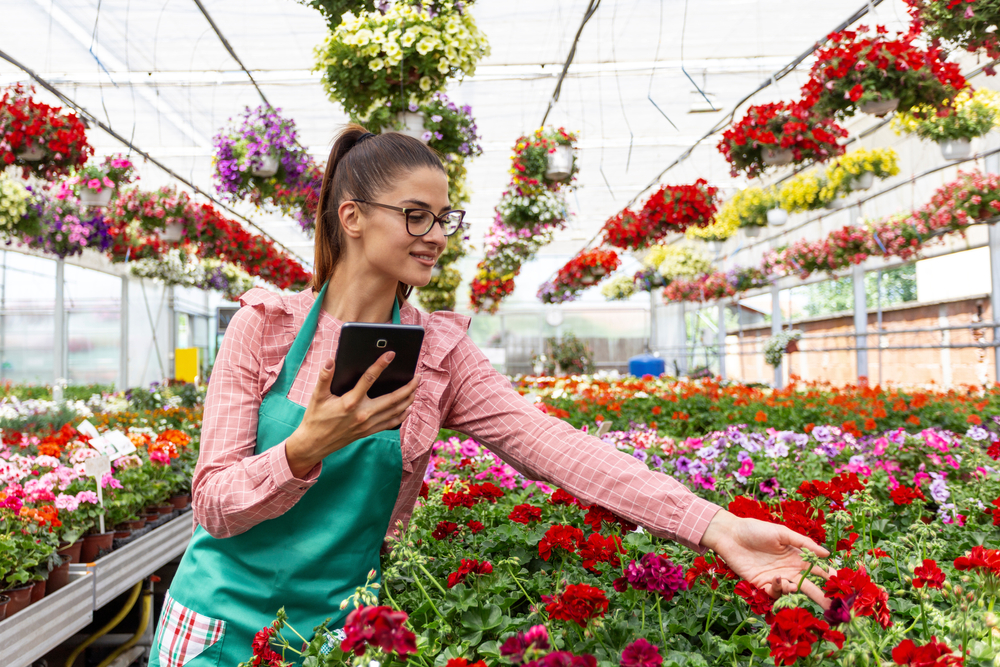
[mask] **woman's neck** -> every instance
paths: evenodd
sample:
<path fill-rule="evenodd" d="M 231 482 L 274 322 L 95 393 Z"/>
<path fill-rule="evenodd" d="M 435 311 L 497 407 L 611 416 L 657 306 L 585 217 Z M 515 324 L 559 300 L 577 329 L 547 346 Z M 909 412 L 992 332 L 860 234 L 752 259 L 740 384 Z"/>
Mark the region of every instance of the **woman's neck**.
<path fill-rule="evenodd" d="M 370 271 L 354 271 L 344 262 L 340 262 L 331 277 L 322 309 L 341 322 L 358 322 L 381 323 L 391 321 L 397 281 L 386 277 L 373 276 Z"/>

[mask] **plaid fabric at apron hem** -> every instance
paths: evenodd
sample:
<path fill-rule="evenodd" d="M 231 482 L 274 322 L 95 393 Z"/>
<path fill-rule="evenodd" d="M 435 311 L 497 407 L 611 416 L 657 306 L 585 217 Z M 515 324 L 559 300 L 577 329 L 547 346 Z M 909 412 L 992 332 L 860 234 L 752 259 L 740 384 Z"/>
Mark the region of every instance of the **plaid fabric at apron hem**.
<path fill-rule="evenodd" d="M 168 592 L 165 599 L 158 630 L 153 642 L 154 649 L 158 654 L 160 667 L 182 667 L 221 639 L 225 632 L 226 623 L 197 613 L 175 601 Z"/>

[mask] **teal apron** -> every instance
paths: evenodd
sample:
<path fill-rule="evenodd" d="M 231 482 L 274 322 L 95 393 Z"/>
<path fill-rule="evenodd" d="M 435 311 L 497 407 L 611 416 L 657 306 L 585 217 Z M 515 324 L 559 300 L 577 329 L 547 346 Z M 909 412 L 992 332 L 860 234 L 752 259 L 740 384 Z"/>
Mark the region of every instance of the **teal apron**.
<path fill-rule="evenodd" d="M 357 441 L 324 458 L 319 479 L 287 513 L 261 523 L 239 535 L 222 539 L 213 538 L 200 526 L 196 528 L 168 592 L 176 602 L 200 614 L 226 622 L 223 638 L 186 663 L 184 667 L 234 667 L 251 657 L 253 636 L 274 620 L 277 611 L 284 606 L 292 626 L 308 639 L 316 626 L 331 616 L 330 629 L 340 628 L 353 606 L 342 611 L 339 604 L 365 583 L 369 572 L 374 568 L 381 579 L 379 555 L 400 487 L 402 465 L 399 430 L 386 430 Z M 290 349 L 275 384 L 263 399 L 259 410 L 256 455 L 285 441 L 301 423 L 306 409 L 287 397 L 313 339 L 327 285 L 323 286 Z M 159 641 L 153 643 L 150 667 L 159 667 Z M 398 304 L 393 305 L 393 323 L 400 323 Z M 293 661 L 295 653 L 284 657 Z"/>

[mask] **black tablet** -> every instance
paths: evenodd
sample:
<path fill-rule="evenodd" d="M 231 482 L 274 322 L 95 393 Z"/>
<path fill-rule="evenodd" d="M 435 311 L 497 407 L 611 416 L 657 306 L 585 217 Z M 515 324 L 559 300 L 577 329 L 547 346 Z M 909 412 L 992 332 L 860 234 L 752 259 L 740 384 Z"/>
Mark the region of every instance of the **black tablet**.
<path fill-rule="evenodd" d="M 393 392 L 411 381 L 414 375 L 425 330 L 421 326 L 348 322 L 343 325 L 336 353 L 334 374 L 331 384 L 331 394 L 342 396 L 356 386 L 366 371 L 386 352 L 393 351 L 396 355 L 367 393 L 371 399 Z"/>

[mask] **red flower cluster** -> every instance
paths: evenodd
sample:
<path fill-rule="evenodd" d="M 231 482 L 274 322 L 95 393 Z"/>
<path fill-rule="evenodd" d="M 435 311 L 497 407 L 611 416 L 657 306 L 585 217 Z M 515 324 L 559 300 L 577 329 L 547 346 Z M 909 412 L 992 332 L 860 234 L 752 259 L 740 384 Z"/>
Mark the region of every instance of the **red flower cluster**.
<path fill-rule="evenodd" d="M 929 588 L 942 588 L 945 580 L 945 575 L 933 559 L 924 559 L 922 565 L 915 568 L 914 571 L 913 586 L 916 588 L 921 588 L 926 585 Z"/>
<path fill-rule="evenodd" d="M 472 574 L 477 575 L 484 575 L 493 573 L 493 567 L 491 563 L 487 561 L 481 562 L 475 559 L 462 559 L 458 570 L 449 574 L 447 581 L 448 588 L 452 588 L 459 583 L 463 583 L 468 575 Z"/>
<path fill-rule="evenodd" d="M 603 228 L 604 244 L 624 249 L 636 249 L 646 247 L 655 241 L 650 235 L 650 231 L 647 227 L 645 219 L 630 209 L 626 208 L 607 220 Z"/>
<path fill-rule="evenodd" d="M 253 657 L 250 662 L 251 667 L 280 667 L 282 662 L 281 656 L 270 647 L 270 639 L 275 632 L 275 628 L 268 626 L 255 634 L 252 644 Z"/>
<path fill-rule="evenodd" d="M 76 114 L 35 101 L 32 97 L 35 88 L 16 84 L 6 90 L 0 100 L 0 157 L 4 166 L 18 163 L 26 178 L 30 173 L 43 178 L 51 178 L 68 174 L 73 167 L 82 167 L 95 152 L 87 141 L 84 124 Z M 33 147 L 43 148 L 44 156 L 36 161 L 29 161 L 17 156 Z"/>
<path fill-rule="evenodd" d="M 348 615 L 344 628 L 346 637 L 341 644 L 341 650 L 347 653 L 353 652 L 356 656 L 364 655 L 368 646 L 379 648 L 385 652 L 400 655 L 415 654 L 417 650 L 414 633 L 404 626 L 408 616 L 405 612 L 395 610 L 387 606 L 358 607 Z"/>
<path fill-rule="evenodd" d="M 924 51 L 913 44 L 919 33 L 912 31 L 891 39 L 883 26 L 877 26 L 875 35 L 867 35 L 868 28 L 860 25 L 857 31 L 846 30 L 829 34 L 830 45 L 817 51 L 810 78 L 802 88 L 804 106 L 824 116 L 839 113 L 846 116 L 853 115 L 859 102 L 899 98 L 899 111 L 906 111 L 919 104 L 940 107 L 966 85 L 958 64 L 943 62 L 941 51 L 934 46 Z"/>
<path fill-rule="evenodd" d="M 754 585 L 747 581 L 740 581 L 735 588 L 735 593 L 748 603 L 753 613 L 763 616 L 768 623 L 772 623 L 773 617 L 772 611 L 774 600 L 764 590 Z"/>
<path fill-rule="evenodd" d="M 473 278 L 470 284 L 470 305 L 475 312 L 486 312 L 491 314 L 496 312 L 502 300 L 513 292 L 515 285 L 512 278 L 483 278 L 478 275 Z M 485 299 L 491 299 L 493 303 L 487 304 Z"/>
<path fill-rule="evenodd" d="M 964 665 L 963 657 L 954 653 L 947 645 L 933 637 L 927 644 L 918 646 L 910 639 L 903 640 L 892 652 L 893 661 L 899 665 L 905 665 L 909 667 L 948 667 Z"/>
<path fill-rule="evenodd" d="M 584 523 L 592 528 L 595 532 L 601 530 L 603 523 L 620 526 L 622 532 L 630 532 L 636 529 L 637 525 L 626 519 L 617 515 L 605 508 L 598 505 L 592 505 L 585 508 L 588 511 L 584 518 Z"/>
<path fill-rule="evenodd" d="M 830 628 L 826 622 L 815 618 L 806 610 L 799 608 L 787 608 L 781 610 L 775 615 L 768 638 L 768 642 L 771 648 L 770 655 L 775 659 L 775 665 L 792 665 L 800 658 L 808 657 L 811 653 L 813 645 L 822 638 L 833 643 L 841 649 L 846 638 L 843 634 Z"/>
<path fill-rule="evenodd" d="M 556 596 L 542 596 L 542 602 L 546 603 L 546 610 L 550 619 L 574 622 L 585 628 L 592 619 L 603 616 L 607 612 L 609 603 L 603 590 L 582 583 L 569 585 L 564 592 Z"/>
<path fill-rule="evenodd" d="M 799 103 L 789 102 L 751 106 L 741 120 L 725 131 L 717 147 L 731 165 L 733 177 L 744 171 L 749 178 L 754 178 L 766 169 L 763 156 L 766 150 L 792 150 L 794 164 L 809 160 L 823 161 L 844 154 L 844 147 L 838 144 L 837 139 L 848 135 L 847 131 L 832 120 L 819 117 Z"/>
<path fill-rule="evenodd" d="M 575 553 L 577 548 L 583 541 L 583 531 L 573 526 L 557 524 L 550 527 L 546 532 L 544 536 L 538 544 L 539 556 L 547 562 L 550 558 L 554 549 L 560 548 L 570 553 Z"/>
<path fill-rule="evenodd" d="M 434 539 L 439 541 L 451 537 L 459 528 L 457 523 L 445 521 L 440 521 L 434 530 L 431 535 Z"/>
<path fill-rule="evenodd" d="M 579 504 L 578 499 L 559 487 L 548 499 L 547 503 L 554 505 L 559 505 L 570 506 Z"/>
<path fill-rule="evenodd" d="M 703 179 L 699 179 L 690 185 L 664 185 L 647 199 L 639 215 L 652 238 L 651 242 L 663 237 L 670 232 L 683 232 L 690 226 L 704 227 L 711 223 L 718 209 L 718 188 L 711 186 Z"/>
<path fill-rule="evenodd" d="M 910 505 L 915 500 L 927 500 L 919 487 L 910 488 L 900 485 L 890 491 L 891 498 L 894 504 L 899 505 Z"/>
<path fill-rule="evenodd" d="M 645 638 L 640 638 L 630 644 L 623 650 L 620 663 L 621 667 L 659 667 L 663 664 L 663 659 L 659 652 L 659 647 L 650 643 Z"/>
<path fill-rule="evenodd" d="M 838 509 L 843 507 L 845 494 L 861 492 L 867 484 L 867 480 L 860 480 L 856 473 L 843 473 L 833 478 L 829 483 L 819 480 L 803 481 L 798 488 L 798 493 L 808 500 L 812 500 L 818 497 L 824 497 L 828 499 L 833 507 Z"/>
<path fill-rule="evenodd" d="M 622 546 L 620 538 L 616 535 L 605 537 L 597 533 L 593 533 L 585 540 L 581 540 L 578 544 L 578 552 L 583 560 L 582 566 L 597 575 L 602 573 L 595 568 L 598 563 L 608 563 L 613 569 L 619 569 L 621 564 L 618 554 L 628 553 Z"/>
<path fill-rule="evenodd" d="M 824 512 L 804 501 L 788 500 L 781 501 L 772 508 L 763 502 L 742 496 L 737 496 L 729 505 L 728 510 L 741 518 L 752 518 L 785 526 L 792 530 L 808 537 L 818 544 L 822 544 L 826 539 L 826 532 L 824 524 L 825 516 Z"/>
<path fill-rule="evenodd" d="M 554 282 L 557 291 L 568 292 L 579 292 L 586 286 L 615 271 L 620 265 L 620 259 L 615 251 L 602 249 L 584 249 L 568 261 L 564 266 L 559 269 Z"/>
<path fill-rule="evenodd" d="M 990 573 L 997 577 L 1000 577 L 1000 550 L 996 549 L 987 549 L 981 546 L 976 546 L 971 549 L 969 554 L 956 558 L 953 565 L 959 570 L 980 570 L 984 573 Z"/>
<path fill-rule="evenodd" d="M 871 581 L 864 568 L 860 567 L 857 571 L 847 568 L 842 568 L 825 583 L 824 590 L 828 598 L 843 600 L 859 616 L 872 616 L 885 629 L 892 625 L 891 615 L 888 605 L 888 594 Z"/>
<path fill-rule="evenodd" d="M 694 560 L 691 568 L 688 569 L 685 574 L 685 581 L 688 587 L 706 577 L 712 590 L 717 589 L 719 582 L 715 575 L 721 576 L 725 579 L 737 579 L 738 577 L 728 566 L 717 557 L 710 561 L 702 556 L 698 556 Z"/>
<path fill-rule="evenodd" d="M 541 509 L 529 504 L 521 504 L 514 507 L 508 516 L 511 521 L 527 525 L 533 521 L 540 521 L 541 517 Z"/>

